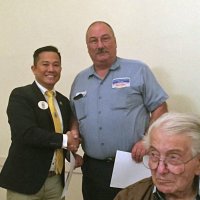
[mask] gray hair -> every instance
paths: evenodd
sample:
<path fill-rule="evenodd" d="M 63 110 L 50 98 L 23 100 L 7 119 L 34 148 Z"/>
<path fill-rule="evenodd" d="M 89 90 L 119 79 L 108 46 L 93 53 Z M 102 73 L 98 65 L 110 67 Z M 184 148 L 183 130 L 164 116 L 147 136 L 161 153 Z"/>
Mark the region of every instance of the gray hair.
<path fill-rule="evenodd" d="M 96 21 L 91 24 L 89 26 L 86 32 L 86 42 L 87 40 L 88 33 L 90 29 L 93 25 L 100 24 L 104 24 L 105 25 L 110 29 L 113 36 L 115 39 L 115 36 L 113 28 L 112 29 L 111 24 L 110 26 L 107 22 L 103 21 Z"/>
<path fill-rule="evenodd" d="M 194 114 L 178 113 L 174 112 L 170 112 L 162 115 L 162 116 L 152 123 L 148 130 L 148 131 L 143 140 L 144 142 L 145 147 L 148 149 L 150 146 L 151 140 L 150 142 L 151 135 L 154 131 L 155 129 L 159 129 L 163 134 L 174 135 L 181 135 L 187 136 L 191 139 L 192 143 L 191 149 L 193 156 L 197 155 L 200 151 L 200 116 L 198 116 Z"/>

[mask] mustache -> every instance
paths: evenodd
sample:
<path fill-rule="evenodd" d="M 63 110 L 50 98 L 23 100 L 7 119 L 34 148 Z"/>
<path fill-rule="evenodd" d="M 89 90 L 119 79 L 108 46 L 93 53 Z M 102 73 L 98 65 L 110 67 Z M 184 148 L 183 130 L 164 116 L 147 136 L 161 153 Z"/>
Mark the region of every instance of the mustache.
<path fill-rule="evenodd" d="M 103 48 L 97 48 L 95 52 L 97 54 L 104 53 L 108 53 L 107 49 Z"/>

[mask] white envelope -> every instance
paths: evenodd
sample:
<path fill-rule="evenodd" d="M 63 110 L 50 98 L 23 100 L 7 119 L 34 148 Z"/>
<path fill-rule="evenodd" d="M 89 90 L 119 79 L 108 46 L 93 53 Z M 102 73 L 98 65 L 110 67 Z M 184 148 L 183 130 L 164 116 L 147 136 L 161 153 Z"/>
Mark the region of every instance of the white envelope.
<path fill-rule="evenodd" d="M 143 164 L 141 163 L 137 163 L 132 159 L 131 155 L 132 154 L 128 152 L 118 151 L 117 150 L 112 177 L 110 185 L 112 187 L 120 188 L 124 188 L 144 178 L 152 176 L 151 175 L 151 173 L 149 169 L 145 168 Z"/>

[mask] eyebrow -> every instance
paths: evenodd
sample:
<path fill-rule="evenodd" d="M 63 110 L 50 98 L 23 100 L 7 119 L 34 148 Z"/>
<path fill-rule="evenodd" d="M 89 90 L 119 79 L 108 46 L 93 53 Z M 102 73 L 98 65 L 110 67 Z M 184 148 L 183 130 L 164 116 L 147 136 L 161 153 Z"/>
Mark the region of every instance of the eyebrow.
<path fill-rule="evenodd" d="M 182 153 L 184 152 L 180 149 L 171 149 L 167 151 L 166 150 L 166 154 L 175 153 Z M 159 150 L 158 151 L 155 147 L 151 146 L 150 146 L 149 150 L 154 150 L 160 153 Z"/>
<path fill-rule="evenodd" d="M 57 62 L 57 60 L 52 62 L 45 60 L 41 61 L 43 63 L 62 63 L 58 60 Z"/>
<path fill-rule="evenodd" d="M 104 35 L 99 36 L 101 37 L 93 36 L 88 37 L 88 39 L 95 38 L 101 38 L 107 36 L 113 37 L 109 34 L 102 34 Z"/>

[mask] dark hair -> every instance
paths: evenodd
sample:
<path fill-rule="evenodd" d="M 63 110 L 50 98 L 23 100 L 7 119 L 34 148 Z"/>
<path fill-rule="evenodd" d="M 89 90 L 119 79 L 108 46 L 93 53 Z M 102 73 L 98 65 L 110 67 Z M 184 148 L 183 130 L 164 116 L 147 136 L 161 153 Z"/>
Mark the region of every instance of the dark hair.
<path fill-rule="evenodd" d="M 43 52 L 53 52 L 57 53 L 60 59 L 61 62 L 61 55 L 57 48 L 53 46 L 47 46 L 39 48 L 36 50 L 35 51 L 33 55 L 33 61 L 34 65 L 36 65 L 39 58 L 39 54 Z"/>

